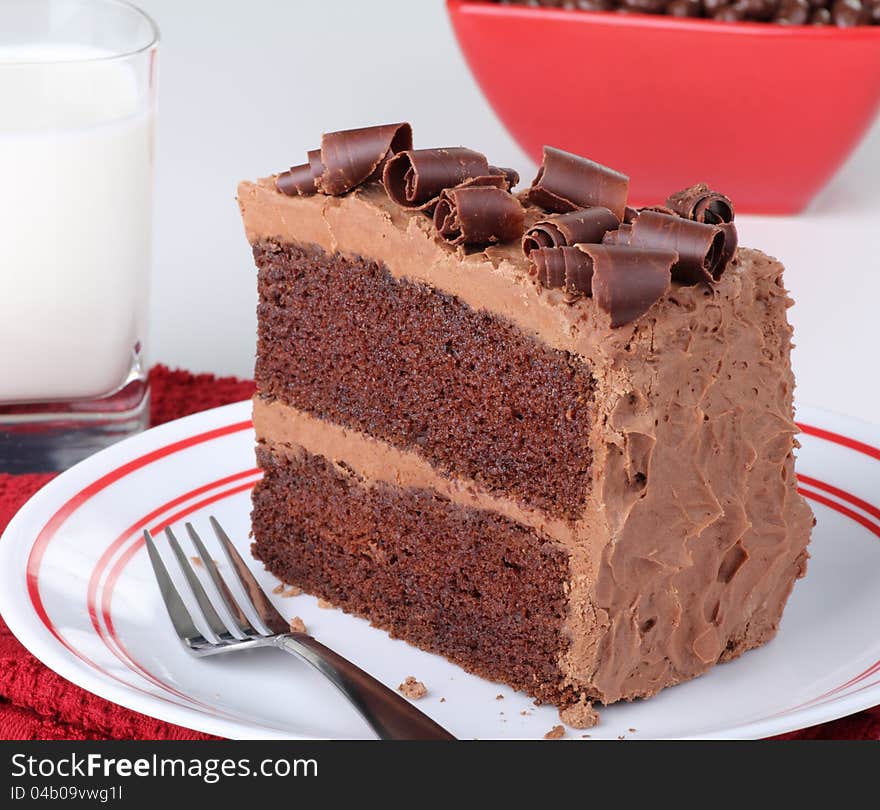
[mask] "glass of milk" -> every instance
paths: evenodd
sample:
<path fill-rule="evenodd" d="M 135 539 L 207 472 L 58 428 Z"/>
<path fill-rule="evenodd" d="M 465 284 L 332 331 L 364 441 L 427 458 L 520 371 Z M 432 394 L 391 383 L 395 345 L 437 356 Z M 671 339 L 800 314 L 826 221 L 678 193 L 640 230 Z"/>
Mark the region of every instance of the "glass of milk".
<path fill-rule="evenodd" d="M 154 123 L 158 29 L 142 11 L 117 0 L 0 0 L 0 473 L 60 470 L 105 446 L 146 426 L 150 404 L 144 350 L 150 258 Z"/>

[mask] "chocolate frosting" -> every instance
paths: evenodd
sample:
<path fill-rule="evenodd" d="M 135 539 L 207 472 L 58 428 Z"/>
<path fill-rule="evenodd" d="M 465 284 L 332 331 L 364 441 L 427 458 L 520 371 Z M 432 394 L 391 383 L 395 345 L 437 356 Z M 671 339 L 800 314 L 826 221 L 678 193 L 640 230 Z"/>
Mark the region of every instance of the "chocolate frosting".
<path fill-rule="evenodd" d="M 725 267 L 725 236 L 719 227 L 695 222 L 678 216 L 672 216 L 652 211 L 642 211 L 632 224 L 631 246 L 675 251 L 678 255 L 678 260 L 672 270 L 673 279 L 684 284 L 692 284 L 700 282 L 711 283 L 719 278 Z"/>
<path fill-rule="evenodd" d="M 468 184 L 442 191 L 434 213 L 434 224 L 439 234 L 454 245 L 484 245 L 515 240 L 522 235 L 524 224 L 524 212 L 519 200 L 498 184 L 506 185 L 506 179 L 500 176 L 476 178 Z"/>
<path fill-rule="evenodd" d="M 735 215 L 733 203 L 727 196 L 712 190 L 704 183 L 700 183 L 673 194 L 667 200 L 667 207 L 680 216 L 702 223 L 714 224 L 729 223 L 733 222 Z"/>
<path fill-rule="evenodd" d="M 439 149 L 406 150 L 394 156 L 385 166 L 382 177 L 383 184 L 390 198 L 403 207 L 417 209 L 432 209 L 443 190 L 458 186 L 470 179 L 493 175 L 485 155 L 462 146 Z M 499 173 L 505 171 L 495 169 Z"/>
<path fill-rule="evenodd" d="M 621 173 L 585 158 L 545 145 L 543 153 L 543 163 L 527 195 L 530 202 L 552 212 L 563 213 L 582 208 L 601 206 L 611 210 L 620 221 L 624 218 L 629 185 L 629 178 Z"/>
<path fill-rule="evenodd" d="M 620 223 L 619 219 L 607 208 L 595 206 L 590 208 L 580 209 L 553 217 L 537 221 L 527 231 L 522 242 L 523 250 L 526 255 L 536 248 L 549 247 L 572 246 L 577 243 L 596 243 L 601 242 L 606 232 L 616 229 Z"/>
<path fill-rule="evenodd" d="M 670 270 L 679 257 L 674 251 L 620 246 L 594 245 L 584 244 L 577 247 L 592 259 L 592 293 L 599 307 L 610 316 L 612 329 L 632 322 L 642 316 L 669 291 L 671 278 Z"/>

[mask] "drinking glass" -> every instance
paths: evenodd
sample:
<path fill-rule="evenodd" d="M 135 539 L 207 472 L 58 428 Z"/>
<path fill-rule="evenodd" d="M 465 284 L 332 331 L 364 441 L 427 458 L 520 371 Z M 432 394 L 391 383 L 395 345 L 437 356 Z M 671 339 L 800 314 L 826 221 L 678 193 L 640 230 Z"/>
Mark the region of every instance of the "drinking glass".
<path fill-rule="evenodd" d="M 146 426 L 149 410 L 149 389 L 144 355 L 150 257 L 158 30 L 151 19 L 139 9 L 118 0 L 0 0 L 0 473 L 61 470 L 101 448 Z"/>

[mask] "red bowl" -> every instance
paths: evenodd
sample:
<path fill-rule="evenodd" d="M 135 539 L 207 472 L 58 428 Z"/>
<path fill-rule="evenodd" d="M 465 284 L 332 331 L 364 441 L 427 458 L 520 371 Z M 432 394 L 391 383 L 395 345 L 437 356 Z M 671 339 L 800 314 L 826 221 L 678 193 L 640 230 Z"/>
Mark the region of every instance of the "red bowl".
<path fill-rule="evenodd" d="M 742 23 L 526 7 L 460 0 L 446 1 L 460 47 L 491 105 L 526 152 L 538 163 L 545 143 L 587 156 L 630 175 L 632 204 L 656 204 L 672 192 L 701 180 L 731 196 L 741 212 L 787 214 L 800 212 L 841 165 L 870 124 L 880 102 L 880 27 L 839 28 Z"/>

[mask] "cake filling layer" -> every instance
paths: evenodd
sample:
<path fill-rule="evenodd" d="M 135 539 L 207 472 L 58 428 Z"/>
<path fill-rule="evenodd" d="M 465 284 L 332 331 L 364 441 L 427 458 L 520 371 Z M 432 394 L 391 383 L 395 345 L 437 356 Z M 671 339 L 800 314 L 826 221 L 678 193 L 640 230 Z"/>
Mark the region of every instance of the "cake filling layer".
<path fill-rule="evenodd" d="M 415 453 L 447 475 L 464 477 L 491 494 L 511 497 L 558 518 L 579 519 L 589 492 L 592 457 L 590 439 L 595 381 L 586 362 L 526 335 L 500 316 L 475 310 L 458 299 L 419 283 L 393 277 L 384 265 L 364 258 L 326 252 L 318 246 L 262 241 L 253 247 L 259 270 L 259 343 L 256 379 L 261 395 Z"/>
<path fill-rule="evenodd" d="M 263 445 L 256 451 L 265 475 L 253 493 L 254 553 L 275 575 L 348 611 L 369 618 L 375 625 L 431 651 L 445 655 L 468 670 L 558 704 L 577 699 L 571 687 L 566 687 L 557 663 L 568 642 L 563 629 L 567 602 L 568 556 L 564 549 L 540 533 L 496 513 L 456 505 L 431 490 L 376 482 L 366 487 L 358 477 L 324 458 L 303 451 L 279 453 Z"/>
<path fill-rule="evenodd" d="M 508 498 L 503 498 L 483 490 L 472 480 L 444 475 L 417 453 L 399 449 L 387 443 L 321 419 L 277 401 L 267 401 L 258 396 L 254 398 L 253 421 L 258 441 L 266 445 L 276 454 L 296 454 L 302 451 L 325 458 L 349 471 L 366 486 L 382 483 L 404 488 L 431 489 L 439 497 L 459 506 L 492 512 L 535 530 L 558 542 L 571 546 L 577 541 L 579 524 L 553 517 Z"/>

